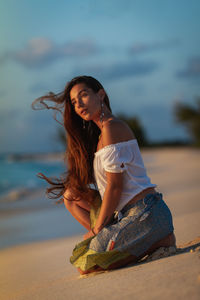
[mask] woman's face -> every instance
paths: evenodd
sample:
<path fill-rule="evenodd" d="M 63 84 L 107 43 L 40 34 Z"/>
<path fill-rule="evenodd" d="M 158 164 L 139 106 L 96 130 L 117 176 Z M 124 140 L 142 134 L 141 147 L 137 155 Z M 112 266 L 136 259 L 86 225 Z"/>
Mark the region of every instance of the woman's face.
<path fill-rule="evenodd" d="M 76 113 L 82 118 L 87 121 L 95 119 L 99 115 L 101 108 L 101 100 L 102 102 L 105 94 L 103 89 L 100 90 L 96 93 L 90 88 L 85 85 L 84 83 L 80 83 L 73 86 L 70 92 L 70 96 L 71 102 L 74 107 Z"/>

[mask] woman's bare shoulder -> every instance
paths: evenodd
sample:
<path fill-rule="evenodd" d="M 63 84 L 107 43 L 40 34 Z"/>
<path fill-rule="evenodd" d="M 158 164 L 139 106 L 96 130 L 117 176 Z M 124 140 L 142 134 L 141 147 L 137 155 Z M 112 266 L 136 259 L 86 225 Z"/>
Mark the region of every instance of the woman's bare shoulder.
<path fill-rule="evenodd" d="M 113 118 L 105 123 L 102 130 L 102 135 L 103 145 L 106 146 L 110 144 L 113 144 L 130 140 L 135 138 L 134 134 L 128 125 L 123 121 L 117 118 Z"/>

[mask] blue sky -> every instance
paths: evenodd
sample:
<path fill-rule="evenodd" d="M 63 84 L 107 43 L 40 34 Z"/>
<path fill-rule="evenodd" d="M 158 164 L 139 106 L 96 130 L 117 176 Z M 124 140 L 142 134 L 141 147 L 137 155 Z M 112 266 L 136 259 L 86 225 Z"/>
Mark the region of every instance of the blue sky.
<path fill-rule="evenodd" d="M 188 137 L 186 131 L 174 121 L 173 108 L 177 101 L 193 103 L 196 97 L 200 95 L 199 87 L 200 83 L 200 2 L 196 0 L 187 1 L 183 0 L 131 0 L 105 0 L 101 1 L 91 0 L 78 1 L 34 0 L 0 0 L 0 72 L 1 76 L 0 93 L 0 153 L 7 152 L 32 152 L 55 151 L 61 149 L 56 136 L 58 126 L 49 111 L 31 111 L 31 104 L 34 99 L 50 91 L 58 92 L 64 89 L 65 84 L 74 76 L 86 74 L 94 76 L 101 81 L 110 97 L 111 105 L 115 114 L 120 113 L 138 117 L 143 125 L 150 140 L 155 141 L 167 139 L 184 139 Z"/>

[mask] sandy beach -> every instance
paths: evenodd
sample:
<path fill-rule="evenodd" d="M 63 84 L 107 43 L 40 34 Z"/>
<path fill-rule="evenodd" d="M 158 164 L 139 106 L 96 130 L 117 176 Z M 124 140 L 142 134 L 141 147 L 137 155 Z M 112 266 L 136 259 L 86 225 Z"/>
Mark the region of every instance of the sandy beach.
<path fill-rule="evenodd" d="M 170 299 L 199 299 L 200 295 L 200 203 L 199 199 L 200 189 L 200 150 L 193 148 L 162 148 L 160 149 L 146 149 L 142 151 L 146 167 L 153 183 L 158 185 L 157 190 L 162 193 L 167 204 L 171 209 L 173 217 L 178 250 L 175 254 L 166 257 L 160 252 L 161 259 L 153 259 L 146 261 L 117 270 L 81 277 L 76 270 L 68 261 L 75 244 L 81 239 L 80 234 L 72 237 L 51 239 L 47 241 L 33 242 L 22 245 L 6 247 L 0 251 L 0 300 L 21 300 L 80 299 Z M 158 253 L 153 256 L 153 258 L 159 257 Z"/>

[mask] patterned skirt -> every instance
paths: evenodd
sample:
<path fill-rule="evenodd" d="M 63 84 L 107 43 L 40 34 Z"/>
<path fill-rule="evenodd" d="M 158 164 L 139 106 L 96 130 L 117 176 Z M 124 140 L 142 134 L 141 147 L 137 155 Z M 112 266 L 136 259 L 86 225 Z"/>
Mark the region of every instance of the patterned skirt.
<path fill-rule="evenodd" d="M 70 261 L 74 266 L 84 271 L 91 269 L 96 265 L 106 270 L 110 265 L 132 255 L 140 258 L 153 244 L 162 239 L 174 231 L 171 212 L 162 198 L 162 194 L 158 193 L 153 194 L 148 194 L 145 198 L 138 201 L 134 204 L 126 205 L 116 217 L 114 217 L 111 223 L 103 228 L 97 235 L 81 242 L 76 245 L 71 256 Z M 97 197 L 90 212 L 91 228 L 95 227 L 95 222 L 100 211 L 101 201 L 99 197 Z"/>

